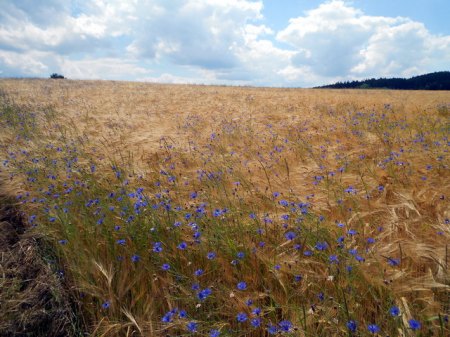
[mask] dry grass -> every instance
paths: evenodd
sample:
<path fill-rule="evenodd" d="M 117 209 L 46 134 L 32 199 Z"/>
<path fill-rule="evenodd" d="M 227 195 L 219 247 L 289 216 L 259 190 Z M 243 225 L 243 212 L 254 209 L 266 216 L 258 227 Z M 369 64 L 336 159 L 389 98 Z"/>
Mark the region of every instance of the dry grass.
<path fill-rule="evenodd" d="M 305 90 L 168 85 L 116 82 L 29 80 L 1 80 L 3 105 L 16 108 L 4 111 L 0 120 L 3 167 L 31 195 L 22 199 L 24 213 L 37 216 L 40 231 L 55 241 L 68 240 L 59 251 L 67 263 L 67 272 L 83 297 L 85 316 L 93 323 L 93 336 L 188 334 L 186 322 L 198 322 L 198 333 L 206 335 L 213 327 L 225 335 L 260 336 L 268 333 L 267 327 L 288 319 L 294 326 L 286 334 L 309 336 L 369 335 L 367 324 L 377 323 L 384 335 L 404 335 L 443 336 L 448 334 L 449 288 L 449 203 L 448 118 L 442 108 L 450 103 L 449 92 L 362 90 Z M 243 311 L 251 319 L 254 306 L 262 307 L 262 328 L 236 322 L 236 314 Z M 161 323 L 161 318 L 171 309 L 187 310 L 190 318 Z M 201 289 L 211 288 L 212 296 L 200 302 L 191 286 L 199 280 Z M 409 319 L 419 319 L 423 327 L 416 332 L 409 328 Z M 192 237 L 194 220 L 202 233 L 199 243 Z M 387 311 L 394 305 L 400 307 L 401 317 L 391 317 Z M 353 333 L 346 325 L 347 320 L 358 321 L 358 332 Z M 160 255 L 152 251 L 155 242 L 162 242 L 164 249 Z M 249 284 L 246 293 L 235 289 L 240 280 Z M 246 257 L 236 265 L 231 264 L 240 250 Z M 184 240 L 189 244 L 184 254 L 176 246 Z M 329 247 L 322 252 L 315 244 L 325 241 Z M 216 260 L 204 258 L 209 251 L 217 252 Z M 161 271 L 162 263 L 171 263 L 170 272 Z M 198 268 L 204 269 L 205 276 L 192 276 Z M 295 232 L 294 240 L 285 239 L 285 232 Z M 292 280 L 298 273 L 304 278 L 298 284 Z M 250 297 L 255 302 L 251 307 L 245 303 Z M 46 197 L 42 204 L 30 200 Z M 144 187 L 144 194 L 136 193 L 137 187 Z M 336 256 L 338 263 L 330 263 L 330 256 Z M 179 228 L 172 225 L 175 221 L 183 222 Z M 130 258 L 135 254 L 141 258 L 136 262 Z M 138 201 L 144 203 L 132 212 Z M 124 238 L 125 247 L 116 243 Z M 70 187 L 74 192 L 63 193 Z"/>
<path fill-rule="evenodd" d="M 1 175 L 0 184 L 0 312 L 0 335 L 5 337 L 22 336 L 62 337 L 67 335 L 78 336 L 79 323 L 80 317 L 76 317 L 74 311 L 75 307 L 68 294 L 67 285 L 62 282 L 58 275 L 56 268 L 58 264 L 51 252 L 51 248 L 47 245 L 44 238 L 29 234 L 16 201 L 12 194 L 13 190 L 5 177 Z"/>

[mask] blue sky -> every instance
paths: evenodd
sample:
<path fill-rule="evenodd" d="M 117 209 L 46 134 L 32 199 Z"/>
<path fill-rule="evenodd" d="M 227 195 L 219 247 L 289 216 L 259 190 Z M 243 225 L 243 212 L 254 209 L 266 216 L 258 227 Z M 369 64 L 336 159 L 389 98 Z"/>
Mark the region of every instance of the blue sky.
<path fill-rule="evenodd" d="M 407 77 L 450 68 L 450 25 L 446 17 L 450 10 L 450 1 L 444 0 L 222 0 L 0 0 L 0 77 L 47 77 L 55 71 L 73 79 L 98 79 L 131 80 L 170 83 L 190 83 L 300 87 L 308 87 L 343 80 L 398 76 Z"/>

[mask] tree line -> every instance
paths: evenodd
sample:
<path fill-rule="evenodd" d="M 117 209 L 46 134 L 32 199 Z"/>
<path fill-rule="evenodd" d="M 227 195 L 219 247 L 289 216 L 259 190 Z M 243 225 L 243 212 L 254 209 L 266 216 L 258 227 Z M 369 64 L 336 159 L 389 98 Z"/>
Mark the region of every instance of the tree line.
<path fill-rule="evenodd" d="M 354 89 L 368 89 L 372 88 L 385 89 L 414 90 L 450 90 L 450 71 L 442 71 L 440 72 L 435 72 L 413 77 L 407 79 L 403 78 L 381 78 L 377 79 L 373 78 L 360 81 L 352 81 L 338 82 L 334 84 L 317 87 L 315 88 Z"/>

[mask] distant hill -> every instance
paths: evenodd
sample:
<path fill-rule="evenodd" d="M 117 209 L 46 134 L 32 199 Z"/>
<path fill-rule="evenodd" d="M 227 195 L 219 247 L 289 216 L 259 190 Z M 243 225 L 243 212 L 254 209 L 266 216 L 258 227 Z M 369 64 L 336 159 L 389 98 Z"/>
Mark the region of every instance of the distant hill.
<path fill-rule="evenodd" d="M 373 88 L 388 89 L 413 90 L 450 90 L 450 71 L 441 71 L 413 77 L 408 79 L 402 78 L 382 78 L 376 79 L 374 78 L 361 81 L 354 81 L 338 82 L 334 84 L 317 87 L 315 88 L 326 88 L 343 89 L 347 88 L 352 89 L 369 89 Z"/>

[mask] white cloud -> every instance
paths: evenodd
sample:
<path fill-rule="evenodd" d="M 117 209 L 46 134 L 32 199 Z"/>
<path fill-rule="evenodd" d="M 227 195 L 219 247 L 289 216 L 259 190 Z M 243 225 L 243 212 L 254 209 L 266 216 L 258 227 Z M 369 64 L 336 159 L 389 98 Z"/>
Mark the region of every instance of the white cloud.
<path fill-rule="evenodd" d="M 378 30 L 370 37 L 366 47 L 360 50 L 361 60 L 352 70 L 352 73 L 359 74 L 375 74 L 385 76 L 399 75 L 408 76 L 424 71 L 433 70 L 436 64 L 439 59 L 450 60 L 450 37 L 441 37 L 430 34 L 423 24 L 418 22 L 408 21 L 408 22 Z M 440 69 L 446 69 L 443 64 Z"/>
<path fill-rule="evenodd" d="M 136 57 L 141 57 L 161 59 L 166 58 L 175 64 L 193 66 L 209 69 L 223 69 L 237 66 L 238 60 L 235 53 L 235 49 L 244 43 L 242 29 L 247 23 L 261 18 L 262 2 L 238 0 L 197 0 L 185 1 L 155 0 L 149 3 L 140 3 L 138 17 L 134 41 L 128 47 L 128 51 L 133 52 Z"/>
<path fill-rule="evenodd" d="M 0 48 L 0 76 L 12 77 L 17 76 L 40 76 L 44 73 L 49 73 L 49 57 L 53 56 L 46 53 L 33 51 L 25 54 L 18 53 L 13 51 L 1 50 Z"/>
<path fill-rule="evenodd" d="M 250 25 L 246 26 L 243 33 L 244 43 L 237 47 L 235 51 L 240 63 L 240 68 L 234 71 L 234 77 L 239 76 L 243 77 L 246 81 L 253 82 L 253 84 L 266 85 L 284 85 L 284 78 L 280 76 L 280 70 L 290 63 L 292 58 L 296 52 L 276 47 L 273 42 L 268 38 L 274 33 L 271 29 L 264 25 Z"/>
<path fill-rule="evenodd" d="M 101 58 L 78 60 L 70 60 L 66 58 L 62 58 L 58 60 L 58 66 L 68 78 L 75 79 L 97 79 L 126 80 L 132 78 L 137 78 L 150 75 L 152 71 L 144 67 L 140 66 L 134 61 L 115 58 Z"/>
<path fill-rule="evenodd" d="M 263 0 L 26 0 L 0 1 L 0 76 L 48 76 L 49 72 L 61 72 L 70 78 L 98 78 L 139 79 L 171 82 L 229 84 L 312 86 L 344 79 L 384 76 L 408 76 L 447 68 L 450 57 L 450 36 L 438 36 L 431 34 L 423 24 L 404 17 L 369 16 L 344 0 L 328 1 L 298 17 L 290 19 L 283 30 L 275 32 L 262 16 Z"/>
<path fill-rule="evenodd" d="M 277 39 L 294 47 L 298 52 L 292 59 L 292 68 L 286 68 L 282 73 L 288 74 L 290 69 L 296 69 L 295 73 L 303 73 L 308 70 L 324 81 L 343 78 L 360 78 L 376 76 L 407 76 L 429 71 L 446 69 L 438 66 L 440 57 L 445 56 L 450 60 L 450 48 L 449 37 L 441 37 L 433 35 L 422 24 L 403 17 L 392 17 L 370 16 L 340 0 L 336 0 L 322 4 L 314 10 L 306 12 L 304 16 L 291 19 L 288 26 L 277 34 Z M 286 79 L 297 77 L 290 74 Z"/>
<path fill-rule="evenodd" d="M 97 1 L 82 9 L 87 11 L 74 14 L 71 8 L 73 1 L 66 1 L 51 0 L 47 1 L 39 0 L 34 1 L 24 0 L 19 0 L 12 2 L 0 2 L 0 49 L 21 51 L 25 53 L 29 51 L 53 51 L 58 54 L 85 53 L 93 53 L 100 49 L 108 49 L 114 38 L 129 33 L 126 22 L 129 18 L 131 7 L 124 5 L 127 1 Z"/>
<path fill-rule="evenodd" d="M 139 65 L 136 61 L 119 58 L 106 57 L 102 58 L 89 58 L 78 60 L 73 60 L 50 52 L 32 51 L 25 53 L 21 53 L 13 51 L 6 51 L 0 50 L 0 76 L 48 76 L 54 72 L 62 73 L 67 77 L 73 79 L 112 79 L 121 80 L 134 79 L 151 75 L 152 71 L 144 67 Z"/>
<path fill-rule="evenodd" d="M 13 1 L 0 1 L 0 22 L 7 25 L 12 25 L 18 22 L 28 22 L 41 28 L 59 24 L 61 19 L 63 19 L 70 9 L 70 0 L 15 0 Z"/>

